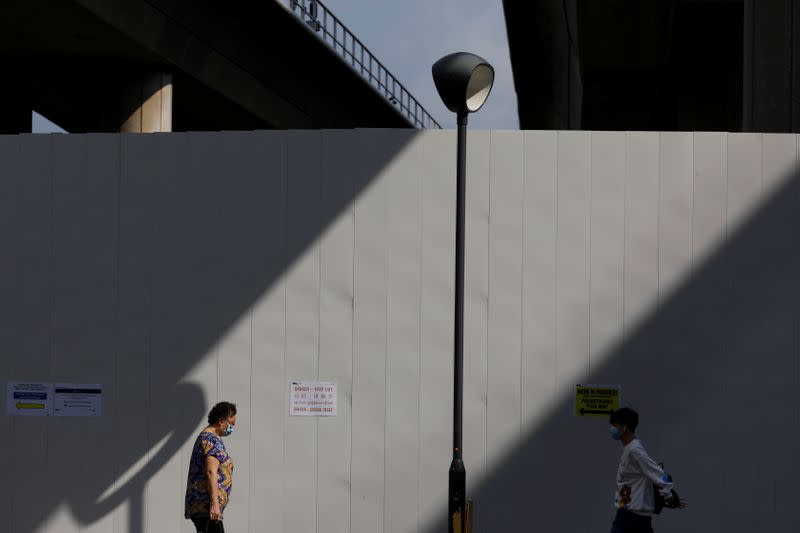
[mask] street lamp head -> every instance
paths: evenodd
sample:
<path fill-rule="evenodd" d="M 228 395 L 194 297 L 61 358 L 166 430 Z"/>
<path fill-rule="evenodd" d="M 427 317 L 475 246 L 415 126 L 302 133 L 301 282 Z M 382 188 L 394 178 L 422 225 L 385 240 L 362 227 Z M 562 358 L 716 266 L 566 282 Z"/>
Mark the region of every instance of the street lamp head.
<path fill-rule="evenodd" d="M 494 80 L 494 69 L 488 62 L 476 55 L 464 52 L 458 52 L 446 56 L 437 61 L 432 67 L 432 72 L 436 88 L 446 107 L 451 111 L 460 115 L 478 111 L 483 105 L 489 96 Z"/>

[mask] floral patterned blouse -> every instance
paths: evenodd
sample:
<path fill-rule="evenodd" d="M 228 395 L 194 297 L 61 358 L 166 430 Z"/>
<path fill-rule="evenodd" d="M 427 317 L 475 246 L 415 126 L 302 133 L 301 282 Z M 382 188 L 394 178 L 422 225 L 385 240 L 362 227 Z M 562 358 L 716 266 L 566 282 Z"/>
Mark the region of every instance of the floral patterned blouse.
<path fill-rule="evenodd" d="M 195 442 L 190 459 L 185 504 L 185 518 L 190 518 L 194 516 L 210 516 L 210 496 L 205 468 L 205 461 L 208 456 L 215 457 L 219 462 L 217 481 L 220 507 L 223 512 L 228 503 L 232 487 L 233 462 L 226 450 L 222 439 L 214 433 L 203 431 L 198 436 Z"/>

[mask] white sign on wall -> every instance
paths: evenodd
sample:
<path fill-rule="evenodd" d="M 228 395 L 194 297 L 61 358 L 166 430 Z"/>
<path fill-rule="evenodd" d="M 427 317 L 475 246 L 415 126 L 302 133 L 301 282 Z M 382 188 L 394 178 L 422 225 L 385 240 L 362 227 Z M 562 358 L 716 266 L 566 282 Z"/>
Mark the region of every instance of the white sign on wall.
<path fill-rule="evenodd" d="M 289 385 L 289 416 L 322 416 L 326 417 L 337 416 L 337 384 L 332 382 L 316 382 L 292 381 Z"/>
<path fill-rule="evenodd" d="M 7 382 L 6 411 L 8 415 L 21 416 L 49 416 L 52 412 L 53 389 L 52 384 L 46 383 L 12 382 Z"/>
<path fill-rule="evenodd" d="M 54 416 L 100 416 L 102 403 L 102 386 L 98 384 L 88 384 L 58 383 L 54 385 L 53 408 Z"/>

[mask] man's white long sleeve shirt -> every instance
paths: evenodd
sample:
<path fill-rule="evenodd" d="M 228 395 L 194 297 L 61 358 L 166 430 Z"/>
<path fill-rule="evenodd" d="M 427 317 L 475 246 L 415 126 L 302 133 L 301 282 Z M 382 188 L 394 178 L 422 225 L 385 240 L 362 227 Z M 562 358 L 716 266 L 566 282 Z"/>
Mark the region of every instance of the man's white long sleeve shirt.
<path fill-rule="evenodd" d="M 669 497 L 673 488 L 673 484 L 661 468 L 647 453 L 643 445 L 638 439 L 634 439 L 623 448 L 617 475 L 617 488 L 615 496 L 615 506 L 620 509 L 625 509 L 643 515 L 652 515 L 655 507 L 654 482 L 659 488 L 659 492 L 665 497 Z"/>

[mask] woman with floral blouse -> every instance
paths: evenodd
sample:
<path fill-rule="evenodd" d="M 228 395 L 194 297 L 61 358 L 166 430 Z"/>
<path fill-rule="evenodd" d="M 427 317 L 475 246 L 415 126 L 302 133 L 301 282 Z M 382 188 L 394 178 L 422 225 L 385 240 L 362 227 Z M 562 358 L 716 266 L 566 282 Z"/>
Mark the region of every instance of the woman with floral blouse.
<path fill-rule="evenodd" d="M 212 408 L 208 415 L 208 426 L 198 435 L 191 453 L 185 502 L 185 518 L 192 520 L 198 533 L 224 533 L 223 514 L 229 500 L 232 486 L 233 462 L 225 447 L 222 437 L 227 437 L 233 432 L 236 421 L 236 405 L 228 402 L 220 402 Z"/>

